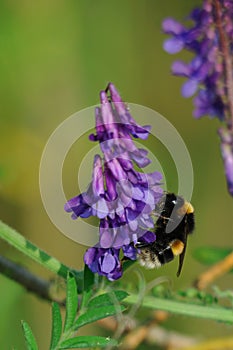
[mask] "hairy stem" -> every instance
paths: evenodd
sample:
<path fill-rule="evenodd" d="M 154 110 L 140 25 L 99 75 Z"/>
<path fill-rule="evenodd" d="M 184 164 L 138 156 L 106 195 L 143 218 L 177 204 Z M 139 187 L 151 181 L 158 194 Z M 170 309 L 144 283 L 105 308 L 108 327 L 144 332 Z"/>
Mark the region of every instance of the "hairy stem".
<path fill-rule="evenodd" d="M 228 322 L 233 323 L 233 314 L 231 308 L 218 307 L 202 305 L 190 304 L 184 302 L 168 299 L 157 298 L 150 296 L 146 296 L 143 301 L 142 306 L 152 309 L 166 311 L 177 314 L 195 317 L 207 319 L 211 319 L 217 321 Z M 133 305 L 138 302 L 138 295 L 131 294 L 123 301 L 128 304 Z"/>
<path fill-rule="evenodd" d="M 66 278 L 67 274 L 71 269 L 67 266 L 63 264 L 58 260 L 36 246 L 20 234 L 18 232 L 1 221 L 0 222 L 0 238 L 2 239 L 18 250 L 23 253 L 28 257 L 40 264 L 47 269 L 60 276 Z"/>

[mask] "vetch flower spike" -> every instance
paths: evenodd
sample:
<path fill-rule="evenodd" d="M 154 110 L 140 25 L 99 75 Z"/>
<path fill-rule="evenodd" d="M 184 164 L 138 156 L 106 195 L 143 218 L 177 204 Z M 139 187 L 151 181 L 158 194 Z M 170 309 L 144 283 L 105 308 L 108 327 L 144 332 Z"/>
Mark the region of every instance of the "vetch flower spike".
<path fill-rule="evenodd" d="M 226 83 L 226 69 L 228 64 L 232 74 L 233 35 L 233 26 L 232 22 L 233 14 L 233 2 L 228 0 L 204 0 L 202 8 L 195 8 L 188 17 L 194 24 L 190 27 L 186 27 L 172 18 L 168 18 L 163 21 L 162 27 L 164 32 L 172 37 L 164 41 L 164 48 L 168 53 L 173 54 L 180 52 L 183 48 L 195 54 L 193 58 L 188 64 L 180 60 L 174 62 L 172 66 L 172 74 L 185 77 L 188 79 L 184 84 L 182 88 L 182 96 L 189 97 L 198 94 L 194 100 L 194 116 L 197 118 L 206 115 L 213 117 L 218 117 L 221 121 L 224 117 L 225 113 L 233 112 L 233 106 L 229 107 L 229 102 L 226 98 L 232 88 L 229 83 L 232 83 L 232 76 L 230 82 Z M 232 92 L 230 92 L 231 98 L 233 97 Z"/>
<path fill-rule="evenodd" d="M 105 91 L 100 91 L 100 107 L 95 108 L 96 133 L 89 136 L 90 141 L 99 142 L 102 155 L 95 155 L 93 165 L 92 181 L 85 192 L 69 200 L 65 205 L 65 210 L 72 213 L 72 219 L 83 218 L 94 216 L 99 217 L 99 241 L 97 245 L 87 250 L 84 257 L 84 261 L 94 273 L 105 276 L 110 280 L 118 279 L 122 274 L 122 268 L 119 256 L 121 251 L 124 257 L 132 260 L 136 259 L 137 251 L 134 245 L 138 240 L 155 241 L 155 235 L 149 230 L 155 226 L 151 214 L 163 193 L 161 186 L 162 175 L 158 172 L 148 173 L 136 171 L 134 165 L 143 168 L 151 162 L 147 157 L 147 151 L 136 146 L 133 139 L 138 138 L 145 139 L 149 136 L 150 126 L 139 126 L 131 115 L 127 106 L 122 100 L 114 85 L 110 83 Z"/>
<path fill-rule="evenodd" d="M 186 77 L 187 81 L 182 85 L 182 93 L 183 97 L 190 97 L 194 95 L 194 117 L 199 118 L 205 115 L 212 117 L 216 117 L 221 121 L 225 123 L 225 127 L 221 128 L 219 132 L 221 143 L 221 149 L 229 192 L 233 196 L 232 182 L 233 176 L 233 67 L 233 0 L 204 0 L 202 7 L 195 8 L 187 18 L 194 23 L 189 28 L 171 18 L 164 19 L 162 26 L 165 33 L 173 36 L 164 42 L 164 50 L 171 54 L 179 53 L 183 48 L 193 53 L 193 58 L 190 62 L 186 63 L 180 60 L 174 62 L 172 66 L 172 74 L 179 76 Z"/>

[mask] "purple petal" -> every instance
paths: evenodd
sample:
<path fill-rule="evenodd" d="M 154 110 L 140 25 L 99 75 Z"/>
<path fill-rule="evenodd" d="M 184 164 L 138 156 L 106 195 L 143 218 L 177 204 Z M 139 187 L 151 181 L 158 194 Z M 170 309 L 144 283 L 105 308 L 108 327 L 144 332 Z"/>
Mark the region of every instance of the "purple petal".
<path fill-rule="evenodd" d="M 138 183 L 137 172 L 132 169 L 132 170 L 127 173 L 128 177 L 128 179 L 131 183 L 136 185 Z"/>
<path fill-rule="evenodd" d="M 102 249 L 103 248 L 108 248 L 112 247 L 114 238 L 113 234 L 113 230 L 115 229 L 110 229 L 110 228 L 106 230 L 103 230 L 103 231 L 100 235 L 99 243 Z"/>
<path fill-rule="evenodd" d="M 134 120 L 128 111 L 127 107 L 123 101 L 122 100 L 119 93 L 115 87 L 114 84 L 110 83 L 109 83 L 108 87 L 111 95 L 111 98 L 114 104 L 114 106 L 120 119 L 123 124 L 136 124 Z"/>
<path fill-rule="evenodd" d="M 106 194 L 107 200 L 112 201 L 116 199 L 117 198 L 116 181 L 106 163 L 105 169 L 105 173 L 106 189 Z"/>
<path fill-rule="evenodd" d="M 79 195 L 75 197 L 74 197 L 65 203 L 64 208 L 65 211 L 70 212 L 74 209 L 71 208 L 79 206 L 81 203 L 83 199 L 82 194 L 81 194 Z"/>
<path fill-rule="evenodd" d="M 164 19 L 162 23 L 162 27 L 163 31 L 167 34 L 178 35 L 182 33 L 185 29 L 182 24 L 181 24 L 172 18 L 169 17 L 169 18 Z"/>
<path fill-rule="evenodd" d="M 124 208 L 129 207 L 133 209 L 135 206 L 134 202 L 133 201 L 131 195 L 130 197 L 126 195 L 124 191 L 120 191 L 119 194 L 119 198 Z"/>
<path fill-rule="evenodd" d="M 113 243 L 113 247 L 116 248 L 120 248 L 124 245 L 128 245 L 130 242 L 129 231 L 127 225 L 123 225 L 125 226 L 122 226 L 117 229 L 117 233 Z"/>
<path fill-rule="evenodd" d="M 151 243 L 155 241 L 156 239 L 156 237 L 154 233 L 150 231 L 148 231 L 137 240 L 140 242 Z"/>
<path fill-rule="evenodd" d="M 165 40 L 163 44 L 163 49 L 167 52 L 171 54 L 175 54 L 179 52 L 184 48 L 184 44 L 183 40 L 176 38 L 170 38 L 166 40 Z"/>
<path fill-rule="evenodd" d="M 133 221 L 139 216 L 140 212 L 140 211 L 129 209 L 131 208 L 126 208 L 126 216 L 129 223 L 132 221 Z"/>
<path fill-rule="evenodd" d="M 119 196 L 120 198 L 123 191 L 125 195 L 131 199 L 132 197 L 133 185 L 127 180 L 123 180 L 119 182 L 118 182 L 116 187 L 117 189 L 118 196 Z"/>
<path fill-rule="evenodd" d="M 128 133 L 126 135 L 125 131 L 123 135 L 121 135 L 121 138 L 117 140 L 119 145 L 121 145 L 121 148 L 128 152 L 137 152 L 138 150 L 138 149 L 135 145 L 131 138 L 130 137 Z"/>
<path fill-rule="evenodd" d="M 180 60 L 178 62 L 178 60 L 174 62 L 173 63 L 171 68 L 172 74 L 187 77 L 189 77 L 191 72 L 190 67 L 190 65 Z"/>
<path fill-rule="evenodd" d="M 126 257 L 132 260 L 136 260 L 137 256 L 137 250 L 131 243 L 130 245 L 126 245 L 122 247 L 123 252 L 125 257 Z"/>
<path fill-rule="evenodd" d="M 105 255 L 103 259 L 101 268 L 102 272 L 107 274 L 113 271 L 116 266 L 116 260 L 114 256 L 108 253 L 105 253 Z"/>
<path fill-rule="evenodd" d="M 101 219 L 106 217 L 108 215 L 109 211 L 107 203 L 105 199 L 104 198 L 100 198 L 96 203 L 92 204 L 92 208 L 95 209 L 96 213 L 96 216 Z"/>
<path fill-rule="evenodd" d="M 118 160 L 120 163 L 122 167 L 125 171 L 127 171 L 133 168 L 133 164 L 131 160 L 124 158 L 118 158 Z M 123 154 L 122 155 L 123 157 Z"/>
<path fill-rule="evenodd" d="M 96 248 L 92 247 L 90 248 L 86 251 L 86 252 L 84 256 L 84 261 L 86 265 L 90 265 L 93 261 L 96 255 Z"/>
<path fill-rule="evenodd" d="M 111 94 L 112 101 L 115 103 L 122 102 L 121 96 L 120 95 L 113 83 L 109 83 L 108 86 L 108 88 Z"/>
<path fill-rule="evenodd" d="M 108 280 L 113 281 L 117 280 L 118 279 L 122 276 L 122 269 L 120 264 L 120 262 L 118 267 L 117 265 L 117 268 L 112 272 L 107 275 Z"/>
<path fill-rule="evenodd" d="M 137 230 L 138 226 L 138 221 L 136 220 L 132 220 L 128 222 L 130 223 L 128 224 L 131 230 L 134 232 Z"/>
<path fill-rule="evenodd" d="M 104 182 L 102 166 L 102 160 L 100 156 L 99 155 L 95 155 L 94 159 L 94 163 L 93 176 L 92 183 L 93 193 L 97 196 L 103 195 L 105 193 L 104 188 Z"/>
<path fill-rule="evenodd" d="M 85 210 L 81 210 L 81 209 L 80 207 L 80 212 L 81 212 L 78 216 L 80 216 L 82 218 L 87 218 L 91 216 L 92 214 L 93 216 L 92 209 L 92 208 L 88 206 L 88 207 L 85 208 Z M 73 213 L 71 217 L 73 218 L 71 219 L 76 219 L 77 217 L 77 214 L 75 213 Z"/>
<path fill-rule="evenodd" d="M 196 95 L 193 101 L 195 106 L 195 111 L 194 109 L 193 115 L 195 118 L 199 118 L 207 114 L 208 108 L 208 104 L 207 106 L 208 101 L 205 101 L 205 97 L 202 93 L 202 89 L 201 92 L 200 90 L 197 96 Z"/>
<path fill-rule="evenodd" d="M 117 124 L 115 122 L 115 120 L 112 108 L 110 102 L 108 101 L 108 97 L 105 91 L 101 91 L 100 94 L 101 108 L 101 112 L 103 123 L 109 135 L 111 134 L 111 138 L 115 137 L 119 137 L 118 136 Z"/>
<path fill-rule="evenodd" d="M 136 199 L 137 200 L 142 200 L 144 197 L 144 193 L 142 189 L 137 186 L 133 186 L 135 187 L 132 187 L 132 198 Z"/>
<path fill-rule="evenodd" d="M 71 199 L 65 204 L 64 209 L 68 212 L 72 212 L 71 218 L 74 220 L 80 217 L 86 218 L 92 215 L 92 210 L 90 206 L 85 200 L 86 193 L 84 193 Z"/>
<path fill-rule="evenodd" d="M 183 97 L 187 98 L 190 97 L 197 91 L 198 87 L 198 82 L 195 80 L 189 80 L 183 84 L 182 89 L 182 93 Z"/>
<path fill-rule="evenodd" d="M 148 153 L 146 150 L 138 149 L 137 152 L 135 152 L 131 153 L 131 157 L 140 168 L 144 168 L 145 167 L 151 163 L 151 160 L 144 156 Z"/>
<path fill-rule="evenodd" d="M 117 204 L 116 210 L 116 214 L 121 217 L 122 217 L 122 216 L 124 213 L 125 208 L 124 207 L 120 201 L 118 201 Z"/>
<path fill-rule="evenodd" d="M 151 126 L 147 125 L 142 127 L 137 125 L 126 125 L 127 128 L 135 138 L 139 138 L 144 140 L 148 138 L 150 130 L 151 130 Z"/>
<path fill-rule="evenodd" d="M 133 136 L 138 138 L 145 139 L 147 138 L 150 130 L 151 130 L 151 126 L 139 126 L 132 117 L 127 107 L 123 101 L 122 100 L 117 90 L 114 85 L 115 84 L 109 83 L 108 88 L 110 92 L 112 101 L 113 101 L 116 110 L 121 120 L 125 126 L 130 132 Z"/>
<path fill-rule="evenodd" d="M 104 138 L 104 136 L 106 132 L 105 126 L 104 126 L 101 114 L 101 109 L 98 107 L 96 107 L 95 110 L 96 128 L 96 135 L 93 134 L 89 135 L 89 139 L 92 141 L 96 141 L 99 140 L 101 142 Z"/>
<path fill-rule="evenodd" d="M 99 272 L 98 265 L 98 256 L 101 255 L 101 249 L 100 249 L 93 247 L 87 250 L 84 255 L 84 262 L 90 269 L 93 273 Z"/>
<path fill-rule="evenodd" d="M 117 158 L 110 160 L 107 164 L 108 168 L 110 169 L 112 174 L 117 181 L 118 179 L 118 181 L 123 179 L 127 179 L 127 176 L 125 172 L 122 167 Z"/>
<path fill-rule="evenodd" d="M 143 183 L 147 184 L 148 186 L 155 185 L 159 185 L 161 182 L 162 178 L 162 174 L 159 172 L 156 171 L 152 173 L 136 173 L 140 175 L 140 182 Z"/>

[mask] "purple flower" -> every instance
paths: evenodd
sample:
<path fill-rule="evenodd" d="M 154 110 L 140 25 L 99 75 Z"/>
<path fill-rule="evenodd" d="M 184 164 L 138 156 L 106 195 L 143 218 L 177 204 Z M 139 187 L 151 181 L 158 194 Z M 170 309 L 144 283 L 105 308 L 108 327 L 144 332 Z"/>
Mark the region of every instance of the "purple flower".
<path fill-rule="evenodd" d="M 171 54 L 179 53 L 183 48 L 195 54 L 193 58 L 189 63 L 179 61 L 175 61 L 172 66 L 172 72 L 174 75 L 186 77 L 187 81 L 182 85 L 182 93 L 183 97 L 190 97 L 197 94 L 194 100 L 194 116 L 198 118 L 205 115 L 213 117 L 217 117 L 222 120 L 226 111 L 229 110 L 227 98 L 228 93 L 225 82 L 226 74 L 225 70 L 226 62 L 226 56 L 224 53 L 225 46 L 223 40 L 227 45 L 228 55 L 231 61 L 231 67 L 232 69 L 233 43 L 233 27 L 232 23 L 233 13 L 233 2 L 226 0 L 204 0 L 202 8 L 195 8 L 188 17 L 194 24 L 190 27 L 186 27 L 172 18 L 168 18 L 163 21 L 162 27 L 164 32 L 172 36 L 163 43 L 164 50 Z"/>
<path fill-rule="evenodd" d="M 111 248 L 107 249 L 92 247 L 87 250 L 84 256 L 84 261 L 86 265 L 90 268 L 93 273 L 98 273 L 99 275 L 106 276 L 110 281 L 115 280 L 121 277 L 122 275 L 122 270 L 120 261 L 119 257 L 120 249 Z"/>
<path fill-rule="evenodd" d="M 221 128 L 219 132 L 221 143 L 221 149 L 229 192 L 233 196 L 233 0 L 204 0 L 201 8 L 195 8 L 187 18 L 193 22 L 192 26 L 188 28 L 171 18 L 168 18 L 163 21 L 163 31 L 172 36 L 164 42 L 164 48 L 168 53 L 173 54 L 185 49 L 193 53 L 194 57 L 190 62 L 186 63 L 180 60 L 173 63 L 171 72 L 175 75 L 187 78 L 186 82 L 182 85 L 182 96 L 189 97 L 195 95 L 193 100 L 195 108 L 193 113 L 194 117 L 199 118 L 205 115 L 212 117 L 216 117 L 221 121 L 225 123 L 225 128 Z"/>
<path fill-rule="evenodd" d="M 219 130 L 219 133 L 221 141 L 221 151 L 224 164 L 226 180 L 227 180 L 227 184 L 229 193 L 233 196 L 233 135 L 227 130 L 223 128 Z"/>
<path fill-rule="evenodd" d="M 84 256 L 84 261 L 86 265 L 90 268 L 93 273 L 97 273 L 100 275 L 105 276 L 111 281 L 118 279 L 122 276 L 122 267 L 121 262 L 119 257 L 120 249 L 114 248 L 108 248 L 106 249 L 96 246 L 88 249 Z M 137 256 L 137 250 L 132 243 L 121 247 L 124 255 L 127 259 L 135 260 Z M 139 240 L 145 242 L 151 242 L 155 241 L 155 235 L 151 231 L 147 231 Z"/>
<path fill-rule="evenodd" d="M 155 227 L 151 215 L 163 193 L 161 186 L 162 175 L 158 172 L 146 173 L 134 170 L 134 163 L 139 168 L 144 168 L 150 163 L 146 150 L 137 148 L 133 142 L 133 138 L 147 139 L 151 126 L 139 126 L 131 115 L 128 108 L 121 98 L 114 85 L 110 83 L 105 91 L 100 91 L 100 99 L 101 105 L 95 109 L 96 133 L 89 136 L 90 141 L 99 142 L 102 155 L 95 155 L 93 166 L 92 181 L 85 192 L 69 200 L 65 205 L 65 210 L 71 213 L 72 220 L 79 217 L 86 218 L 90 216 L 95 216 L 99 218 L 99 241 L 96 246 L 88 249 L 84 257 L 85 262 L 93 272 L 106 276 L 110 280 L 114 280 L 122 276 L 122 267 L 119 258 L 120 250 L 127 259 L 135 260 L 137 251 L 134 245 L 141 237 L 150 241 L 154 241 L 156 237 L 149 231 Z"/>

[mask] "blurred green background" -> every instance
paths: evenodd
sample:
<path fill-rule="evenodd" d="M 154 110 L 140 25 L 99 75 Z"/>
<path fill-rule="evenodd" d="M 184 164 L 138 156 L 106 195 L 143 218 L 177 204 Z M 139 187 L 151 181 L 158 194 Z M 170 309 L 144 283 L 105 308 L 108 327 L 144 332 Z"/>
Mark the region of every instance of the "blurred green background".
<path fill-rule="evenodd" d="M 157 111 L 167 118 L 176 128 L 185 142 L 192 158 L 195 180 L 192 202 L 196 210 L 197 229 L 190 240 L 182 276 L 176 280 L 177 261 L 157 271 L 145 271 L 148 280 L 161 275 L 169 275 L 174 281 L 174 288 L 186 288 L 205 268 L 192 259 L 192 250 L 201 245 L 231 246 L 233 229 L 232 210 L 232 200 L 227 192 L 216 132 L 220 122 L 206 118 L 196 121 L 192 116 L 192 101 L 183 99 L 180 93 L 182 79 L 170 76 L 170 67 L 174 58 L 163 51 L 162 44 L 165 37 L 161 31 L 161 20 L 168 15 L 182 20 L 199 1 L 174 0 L 88 1 L 68 0 L 32 1 L 26 0 L 16 1 L 4 0 L 0 2 L 1 30 L 1 100 L 0 176 L 0 200 L 1 218 L 39 246 L 65 263 L 82 269 L 82 255 L 86 248 L 68 239 L 55 228 L 44 210 L 40 196 L 38 179 L 40 159 L 47 140 L 56 127 L 70 115 L 84 108 L 98 103 L 98 93 L 112 80 L 126 101 L 144 105 Z M 25 319 L 33 329 L 41 349 L 48 349 L 50 329 L 50 306 L 27 292 L 13 282 L 0 275 L 0 341 L 1 349 L 25 349 L 19 320 Z M 210 321 L 203 321 L 174 316 L 167 323 L 167 327 L 189 334 L 204 336 L 231 334 L 230 328 Z M 65 167 L 64 184 L 68 198 L 77 193 L 77 165 L 79 154 L 73 154 Z M 147 144 L 154 152 L 163 166 L 170 189 L 174 190 L 177 183 L 176 173 L 170 159 L 158 145 L 158 151 L 152 139 Z M 47 278 L 51 275 L 2 242 L 0 252 Z M 221 288 L 232 288 L 232 275 L 221 278 L 218 282 Z M 82 138 L 82 149 L 90 148 L 88 139 Z M 87 182 L 92 177 L 87 170 Z M 178 58 L 188 58 L 183 53 Z"/>

